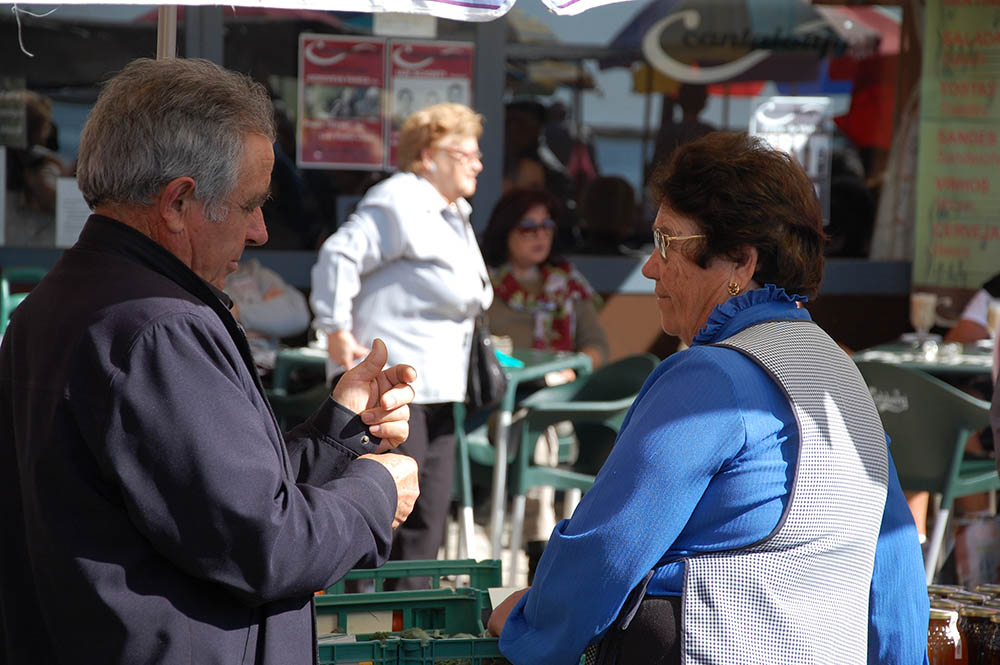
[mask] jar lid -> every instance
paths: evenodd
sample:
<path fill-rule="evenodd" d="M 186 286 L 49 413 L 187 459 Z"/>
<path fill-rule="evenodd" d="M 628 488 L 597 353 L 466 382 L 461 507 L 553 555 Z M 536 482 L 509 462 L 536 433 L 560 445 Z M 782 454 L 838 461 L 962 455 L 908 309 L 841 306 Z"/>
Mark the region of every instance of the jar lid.
<path fill-rule="evenodd" d="M 990 618 L 991 623 L 1000 624 L 1000 613 L 993 615 Z"/>
<path fill-rule="evenodd" d="M 974 588 L 974 592 L 985 593 L 995 596 L 1000 594 L 1000 584 L 979 584 Z"/>
<path fill-rule="evenodd" d="M 930 607 L 930 618 L 940 620 L 957 620 L 958 614 L 955 610 L 949 609 L 945 609 L 934 607 Z"/>
<path fill-rule="evenodd" d="M 966 605 L 959 608 L 959 613 L 961 616 L 981 618 L 989 618 L 996 614 L 1000 614 L 1000 609 L 971 605 Z"/>
<path fill-rule="evenodd" d="M 1000 609 L 1000 598 L 991 598 L 990 600 L 984 601 L 982 605 L 986 607 L 995 608 Z"/>
<path fill-rule="evenodd" d="M 956 585 L 931 584 L 927 586 L 928 593 L 934 593 L 943 594 L 955 591 L 965 591 L 964 587 Z"/>
<path fill-rule="evenodd" d="M 946 595 L 947 598 L 952 599 L 966 603 L 980 604 L 990 599 L 990 595 L 967 591 L 953 591 Z"/>
<path fill-rule="evenodd" d="M 930 600 L 930 607 L 941 609 L 949 609 L 957 611 L 962 605 L 958 602 L 953 600 L 941 598 L 934 598 Z"/>

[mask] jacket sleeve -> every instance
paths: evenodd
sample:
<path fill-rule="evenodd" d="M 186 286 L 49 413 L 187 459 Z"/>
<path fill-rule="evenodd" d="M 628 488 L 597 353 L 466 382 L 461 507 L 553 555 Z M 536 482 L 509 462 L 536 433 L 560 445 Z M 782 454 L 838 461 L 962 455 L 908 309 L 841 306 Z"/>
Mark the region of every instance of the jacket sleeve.
<path fill-rule="evenodd" d="M 291 463 L 277 429 L 250 376 L 227 336 L 223 340 L 217 326 L 193 313 L 165 314 L 140 331 L 127 347 L 115 352 L 104 413 L 78 413 L 78 421 L 102 423 L 84 434 L 134 524 L 160 554 L 194 577 L 211 580 L 251 605 L 308 594 L 334 583 L 356 564 L 378 565 L 388 557 L 392 536 L 391 525 L 396 505 L 395 487 L 390 473 L 375 461 L 354 459 L 359 451 L 346 448 L 328 432 L 314 431 L 315 445 L 329 447 L 328 458 L 342 460 L 342 471 L 323 482 L 296 484 Z"/>
<path fill-rule="evenodd" d="M 363 200 L 361 205 L 336 232 L 323 243 L 316 263 L 312 268 L 310 302 L 314 316 L 313 324 L 316 329 L 326 332 L 353 329 L 352 307 L 354 299 L 359 293 L 363 276 L 383 263 L 396 259 L 402 254 L 406 242 L 405 231 L 398 207 L 366 204 Z"/>
<path fill-rule="evenodd" d="M 876 548 L 869 604 L 869 665 L 901 665 L 927 663 L 927 629 L 929 618 L 929 609 L 921 550 L 913 520 L 904 496 L 890 454 L 889 461 L 889 482 L 886 502 Z"/>

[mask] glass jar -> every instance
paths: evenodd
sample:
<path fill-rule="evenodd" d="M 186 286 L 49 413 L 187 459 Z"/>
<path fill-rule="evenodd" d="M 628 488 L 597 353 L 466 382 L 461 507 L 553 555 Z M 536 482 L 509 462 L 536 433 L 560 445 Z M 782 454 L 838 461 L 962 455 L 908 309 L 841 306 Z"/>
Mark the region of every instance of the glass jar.
<path fill-rule="evenodd" d="M 965 648 L 969 665 L 990 665 L 991 661 L 989 650 L 993 624 L 991 622 L 992 616 L 1000 614 L 1000 610 L 978 606 L 963 606 L 959 611 L 958 627 L 965 641 Z"/>
<path fill-rule="evenodd" d="M 1000 665 L 1000 614 L 994 616 L 990 619 L 992 626 L 992 630 L 989 641 L 989 645 L 987 651 L 987 658 L 984 662 L 990 665 Z"/>
<path fill-rule="evenodd" d="M 928 651 L 929 665 L 968 665 L 963 639 L 957 625 L 958 617 L 957 611 L 931 608 L 928 635 Z"/>

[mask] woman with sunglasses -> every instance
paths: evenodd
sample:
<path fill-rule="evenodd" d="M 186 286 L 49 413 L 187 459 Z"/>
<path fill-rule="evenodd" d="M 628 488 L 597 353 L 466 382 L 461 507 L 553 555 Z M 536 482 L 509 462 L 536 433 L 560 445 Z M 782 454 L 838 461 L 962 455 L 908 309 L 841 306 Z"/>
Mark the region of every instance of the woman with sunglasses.
<path fill-rule="evenodd" d="M 511 336 L 514 346 L 553 350 L 577 351 L 590 355 L 595 367 L 606 361 L 609 343 L 596 315 L 600 299 L 583 276 L 570 263 L 553 252 L 558 229 L 556 219 L 561 208 L 556 199 L 544 191 L 515 189 L 504 195 L 495 206 L 483 236 L 482 246 L 484 258 L 489 268 L 495 299 L 488 313 L 493 334 Z"/>
<path fill-rule="evenodd" d="M 625 420 L 610 455 L 572 517 L 555 526 L 531 587 L 502 602 L 490 620 L 490 631 L 500 635 L 500 649 L 513 664 L 572 665 L 587 651 L 590 663 L 750 665 L 844 663 L 926 663 L 928 608 L 921 552 L 913 522 L 898 482 L 875 404 L 855 365 L 800 305 L 817 292 L 823 269 L 822 215 L 812 182 L 790 157 L 745 134 L 713 133 L 678 148 L 651 184 L 661 203 L 654 226 L 655 247 L 641 272 L 652 281 L 663 329 L 691 347 L 670 356 L 650 375 Z"/>
<path fill-rule="evenodd" d="M 552 252 L 558 231 L 556 221 L 560 207 L 555 198 L 541 190 L 514 189 L 505 194 L 496 204 L 483 237 L 484 258 L 489 267 L 495 298 L 488 312 L 491 333 L 510 337 L 514 346 L 551 350 L 576 351 L 589 354 L 595 368 L 606 361 L 609 349 L 606 335 L 598 319 L 599 297 L 572 264 Z M 545 487 L 528 490 L 524 528 L 525 549 L 528 556 L 528 578 L 530 582 L 549 535 L 555 523 L 554 489 Z M 555 437 L 541 437 L 535 448 L 535 462 L 552 466 L 559 461 Z M 549 383 L 569 381 L 576 377 L 571 369 L 546 378 Z"/>

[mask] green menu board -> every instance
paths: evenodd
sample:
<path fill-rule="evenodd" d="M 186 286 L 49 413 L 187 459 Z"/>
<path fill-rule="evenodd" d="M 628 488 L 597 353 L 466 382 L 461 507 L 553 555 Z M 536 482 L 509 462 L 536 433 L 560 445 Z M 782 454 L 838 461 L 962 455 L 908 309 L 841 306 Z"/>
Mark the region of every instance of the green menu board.
<path fill-rule="evenodd" d="M 1000 77 L 1000 3 L 968 0 L 928 0 L 926 7 L 926 25 L 923 58 L 913 285 L 948 290 L 974 289 L 1000 271 L 1000 107 L 996 92 Z"/>

